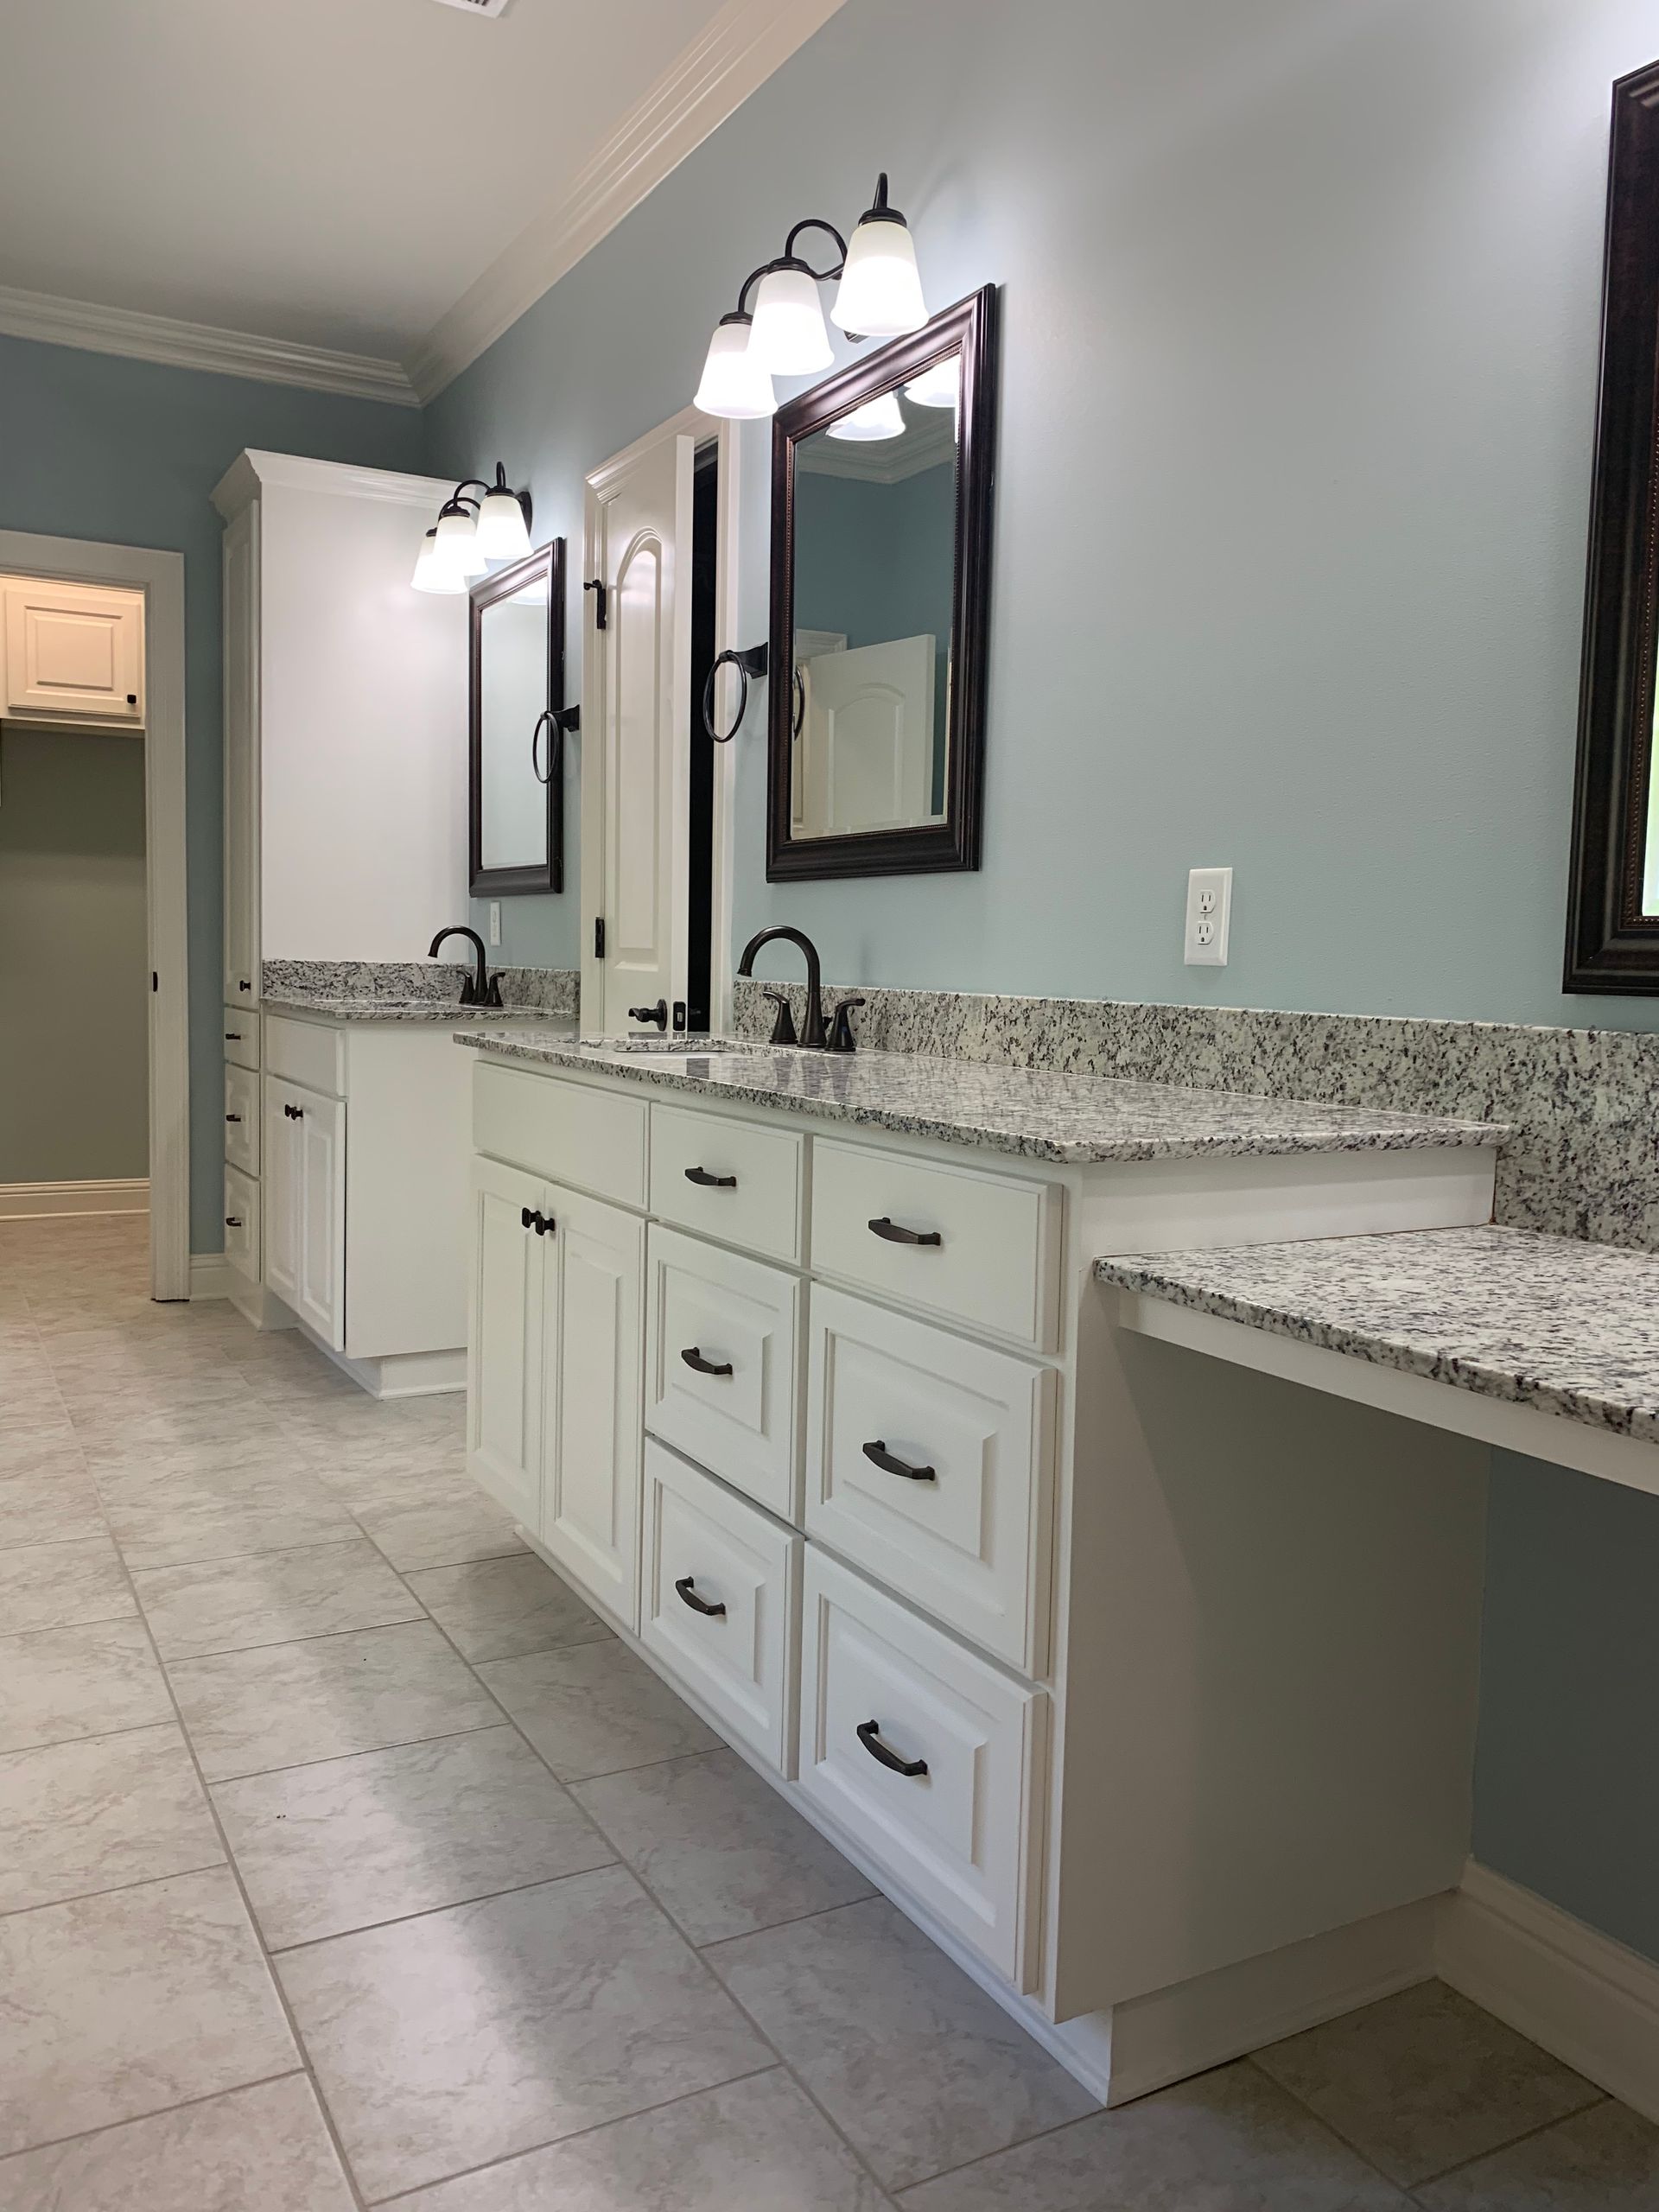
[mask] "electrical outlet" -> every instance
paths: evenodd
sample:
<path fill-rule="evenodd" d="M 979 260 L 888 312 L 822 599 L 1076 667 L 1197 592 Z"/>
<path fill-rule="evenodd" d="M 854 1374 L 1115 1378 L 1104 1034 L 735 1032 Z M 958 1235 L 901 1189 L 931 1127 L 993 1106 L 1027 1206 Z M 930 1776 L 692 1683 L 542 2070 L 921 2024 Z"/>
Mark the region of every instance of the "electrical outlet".
<path fill-rule="evenodd" d="M 488 941 L 491 947 L 499 948 L 501 943 L 501 902 L 493 900 L 488 906 Z"/>
<path fill-rule="evenodd" d="M 1232 877 L 1231 868 L 1194 868 L 1189 872 L 1185 935 L 1185 963 L 1190 965 L 1226 965 L 1228 960 Z"/>

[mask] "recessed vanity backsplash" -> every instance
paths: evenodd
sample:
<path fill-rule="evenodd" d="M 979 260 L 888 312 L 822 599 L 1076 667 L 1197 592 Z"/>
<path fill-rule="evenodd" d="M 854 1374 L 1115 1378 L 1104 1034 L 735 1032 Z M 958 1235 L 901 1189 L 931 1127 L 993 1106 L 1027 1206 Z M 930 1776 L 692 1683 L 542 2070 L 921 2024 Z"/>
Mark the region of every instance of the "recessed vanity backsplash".
<path fill-rule="evenodd" d="M 867 1001 L 855 1016 L 863 1047 L 1363 1107 L 1496 1121 L 1514 1130 L 1497 1159 L 1495 1216 L 1504 1225 L 1659 1251 L 1659 1152 L 1653 1103 L 1659 1095 L 1659 1033 L 904 989 L 855 985 L 825 987 L 826 996 L 861 991 Z M 736 982 L 733 1027 L 743 1037 L 767 1037 L 774 1014 L 754 982 Z M 804 994 L 787 986 L 798 1017 Z"/>
<path fill-rule="evenodd" d="M 264 996 L 296 1005 L 314 1003 L 321 1009 L 348 1001 L 405 1003 L 429 999 L 435 1005 L 453 1008 L 459 1003 L 461 985 L 472 970 L 461 964 L 419 961 L 405 963 L 266 960 L 260 969 Z M 504 1007 L 508 1010 L 574 1018 L 578 1007 L 580 970 L 493 967 L 491 972 L 499 977 Z"/>

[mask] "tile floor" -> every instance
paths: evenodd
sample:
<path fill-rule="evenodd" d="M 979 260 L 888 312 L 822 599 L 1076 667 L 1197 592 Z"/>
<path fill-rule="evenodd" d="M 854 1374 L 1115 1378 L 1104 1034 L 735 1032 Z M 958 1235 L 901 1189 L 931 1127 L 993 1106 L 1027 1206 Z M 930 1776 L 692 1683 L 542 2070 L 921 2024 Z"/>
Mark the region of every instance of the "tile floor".
<path fill-rule="evenodd" d="M 1107 2115 L 690 1713 L 520 1542 L 462 1471 L 458 1399 L 374 1405 L 295 1336 L 255 1334 L 223 1303 L 158 1309 L 147 1300 L 141 1223 L 0 1223 L 0 2212 L 334 2212 L 394 2199 L 417 2212 L 1659 2212 L 1659 2133 L 1441 1986 L 1430 1983 Z"/>

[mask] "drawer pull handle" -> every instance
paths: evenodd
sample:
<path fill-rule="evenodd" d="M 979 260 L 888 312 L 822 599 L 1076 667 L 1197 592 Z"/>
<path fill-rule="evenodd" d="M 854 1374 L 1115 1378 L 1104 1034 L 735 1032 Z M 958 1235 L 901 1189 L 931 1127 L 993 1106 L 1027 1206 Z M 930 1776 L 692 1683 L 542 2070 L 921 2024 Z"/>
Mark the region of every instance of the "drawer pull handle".
<path fill-rule="evenodd" d="M 884 1217 L 867 1223 L 870 1232 L 887 1241 L 906 1245 L 939 1247 L 942 1243 L 942 1235 L 937 1231 L 918 1231 L 893 1223 L 890 1218 Z"/>
<path fill-rule="evenodd" d="M 873 1758 L 892 1771 L 910 1778 L 925 1777 L 930 1770 L 925 1760 L 906 1760 L 880 1741 L 879 1720 L 872 1719 L 858 1726 L 856 1732 L 858 1738 Z"/>
<path fill-rule="evenodd" d="M 533 1229 L 538 1236 L 543 1236 L 553 1232 L 556 1228 L 556 1219 L 543 1216 L 538 1210 L 521 1208 L 521 1224 L 526 1230 Z"/>
<path fill-rule="evenodd" d="M 723 1363 L 710 1362 L 703 1357 L 698 1347 L 683 1348 L 680 1356 L 683 1363 L 696 1372 L 713 1376 L 731 1376 L 734 1371 L 733 1365 L 729 1361 Z"/>
<path fill-rule="evenodd" d="M 243 1117 L 238 1114 L 227 1112 L 225 1117 L 227 1123 L 239 1123 Z"/>
<path fill-rule="evenodd" d="M 700 1187 L 727 1189 L 736 1188 L 737 1177 L 711 1174 L 699 1165 L 684 1170 L 685 1180 Z"/>
<path fill-rule="evenodd" d="M 864 1456 L 880 1469 L 891 1474 L 916 1482 L 937 1482 L 935 1467 L 912 1465 L 888 1452 L 882 1440 L 864 1442 L 861 1447 Z"/>
<path fill-rule="evenodd" d="M 242 1041 L 242 1033 L 224 1033 L 224 1041 Z"/>
<path fill-rule="evenodd" d="M 677 1593 L 687 1606 L 706 1618 L 724 1618 L 728 1608 L 723 1602 L 709 1602 L 695 1590 L 693 1577 L 689 1575 L 676 1580 L 674 1586 Z"/>
<path fill-rule="evenodd" d="M 285 1116 L 296 1121 L 304 1118 L 304 1111 L 302 1108 L 284 1103 L 283 1110 Z"/>
<path fill-rule="evenodd" d="M 241 1217 L 225 1217 L 225 1225 L 235 1229 L 239 1229 L 245 1224 Z"/>
<path fill-rule="evenodd" d="M 245 993 L 251 992 L 251 982 L 246 980 L 240 980 L 238 986 L 239 991 Z"/>

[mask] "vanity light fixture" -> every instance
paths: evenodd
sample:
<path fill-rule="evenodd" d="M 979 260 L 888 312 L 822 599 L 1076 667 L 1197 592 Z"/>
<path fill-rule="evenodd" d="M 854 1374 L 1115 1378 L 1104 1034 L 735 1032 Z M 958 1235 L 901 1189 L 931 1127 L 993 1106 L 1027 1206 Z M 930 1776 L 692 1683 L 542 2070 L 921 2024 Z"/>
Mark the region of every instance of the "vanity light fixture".
<path fill-rule="evenodd" d="M 777 410 L 772 378 L 814 374 L 832 365 L 834 355 L 818 292 L 821 283 L 839 282 L 830 315 L 849 337 L 891 337 L 921 327 L 928 319 L 912 245 L 904 217 L 887 205 L 887 178 L 880 175 L 874 201 L 855 230 L 850 245 L 834 226 L 818 218 L 804 219 L 789 231 L 782 255 L 751 272 L 740 289 L 736 308 L 721 318 L 711 341 L 695 403 L 704 412 L 723 419 L 741 420 L 769 416 Z M 797 250 L 801 233 L 817 229 L 833 239 L 839 258 L 822 270 L 814 268 Z"/>
<path fill-rule="evenodd" d="M 416 589 L 448 594 L 466 590 L 472 580 L 485 574 L 490 560 L 516 560 L 530 554 L 531 501 L 529 491 L 515 491 L 506 484 L 503 466 L 497 462 L 493 485 L 480 480 L 463 480 L 441 509 L 435 525 L 426 532 L 412 581 Z"/>
<path fill-rule="evenodd" d="M 890 391 L 880 394 L 829 426 L 827 435 L 830 438 L 854 442 L 876 442 L 902 435 L 906 427 L 895 394 Z"/>

